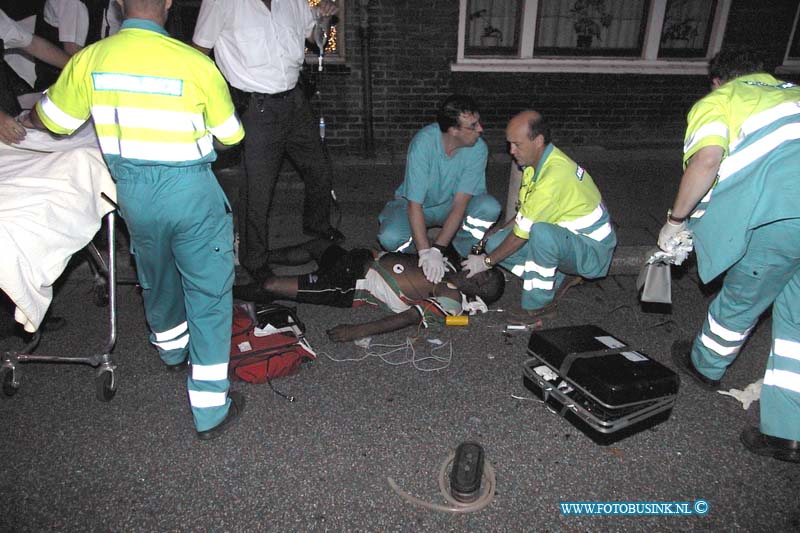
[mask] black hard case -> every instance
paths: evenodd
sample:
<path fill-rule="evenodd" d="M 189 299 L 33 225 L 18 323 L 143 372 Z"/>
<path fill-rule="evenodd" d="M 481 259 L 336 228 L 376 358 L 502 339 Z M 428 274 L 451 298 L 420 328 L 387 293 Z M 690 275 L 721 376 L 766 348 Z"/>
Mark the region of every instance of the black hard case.
<path fill-rule="evenodd" d="M 667 419 L 676 399 L 680 381 L 676 373 L 597 326 L 582 325 L 544 330 L 533 332 L 529 341 L 528 354 L 531 358 L 524 365 L 524 384 L 554 407 L 560 410 L 560 414 L 574 423 L 597 442 L 603 444 L 617 440 Z M 546 380 L 533 369 L 545 364 L 557 375 L 556 379 Z M 604 438 L 623 430 L 616 438 Z"/>

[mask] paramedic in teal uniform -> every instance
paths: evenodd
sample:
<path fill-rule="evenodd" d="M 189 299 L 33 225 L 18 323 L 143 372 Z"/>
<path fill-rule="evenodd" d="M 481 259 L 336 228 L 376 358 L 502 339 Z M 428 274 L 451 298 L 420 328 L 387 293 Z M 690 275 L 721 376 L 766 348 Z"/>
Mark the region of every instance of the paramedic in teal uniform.
<path fill-rule="evenodd" d="M 62 134 L 72 133 L 91 116 L 105 160 L 116 183 L 119 208 L 130 234 L 151 339 L 168 369 L 179 370 L 192 363 L 187 388 L 197 436 L 204 441 L 221 435 L 244 408 L 244 396 L 229 390 L 228 369 L 232 320 L 233 250 L 233 223 L 229 204 L 211 169 L 217 149 L 240 142 L 245 132 L 236 114 L 224 79 L 210 58 L 168 35 L 163 27 L 172 0 L 125 0 L 122 4 L 125 21 L 120 32 L 75 53 L 60 77 L 31 111 L 32 126 Z"/>
<path fill-rule="evenodd" d="M 800 462 L 800 241 L 800 88 L 763 72 L 762 64 L 751 50 L 733 49 L 722 52 L 709 63 L 713 90 L 695 104 L 689 113 L 684 150 L 684 171 L 677 194 L 657 244 L 669 252 L 671 237 L 687 228 L 693 232 L 700 277 L 705 283 L 725 273 L 723 287 L 710 305 L 705 323 L 693 343 L 678 341 L 673 345 L 672 356 L 676 365 L 705 389 L 717 390 L 728 366 L 734 361 L 761 314 L 772 305 L 772 342 L 760 397 L 760 428 L 748 427 L 741 434 L 742 443 L 750 452 L 786 461 Z"/>
<path fill-rule="evenodd" d="M 488 159 L 488 147 L 481 138 L 482 128 L 477 104 L 467 96 L 453 95 L 444 100 L 437 113 L 437 123 L 426 126 L 414 136 L 408 150 L 404 181 L 395 192 L 395 199 L 387 203 L 380 215 L 378 239 L 384 250 L 411 254 L 418 253 L 420 266 L 431 283 L 438 283 L 445 274 L 444 252 L 451 243 L 461 257 L 466 257 L 472 246 L 482 239 L 485 233 L 498 218 L 501 210 L 499 202 L 487 193 L 485 172 Z M 427 228 L 441 225 L 441 230 L 432 242 L 428 239 Z"/>

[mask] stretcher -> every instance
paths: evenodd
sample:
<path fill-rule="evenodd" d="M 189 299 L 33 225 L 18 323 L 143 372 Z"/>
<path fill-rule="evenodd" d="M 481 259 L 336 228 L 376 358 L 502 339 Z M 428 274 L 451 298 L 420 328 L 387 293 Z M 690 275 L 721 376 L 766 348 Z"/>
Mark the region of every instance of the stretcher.
<path fill-rule="evenodd" d="M 19 363 L 36 362 L 83 363 L 98 367 L 95 383 L 98 400 L 108 401 L 114 396 L 117 386 L 114 366 L 111 355 L 116 341 L 115 188 L 91 130 L 64 141 L 57 141 L 40 132 L 29 132 L 29 138 L 22 147 L 0 144 L 0 279 L 0 287 L 16 305 L 15 318 L 32 337 L 21 350 L 3 352 L 0 373 L 3 393 L 8 396 L 15 394 L 20 386 Z M 94 265 L 96 285 L 102 287 L 107 294 L 109 337 L 100 353 L 85 356 L 69 356 L 33 354 L 41 338 L 40 326 L 53 298 L 53 285 L 63 272 L 72 256 L 86 248 Z M 105 220 L 108 233 L 108 253 L 105 259 L 91 242 Z"/>

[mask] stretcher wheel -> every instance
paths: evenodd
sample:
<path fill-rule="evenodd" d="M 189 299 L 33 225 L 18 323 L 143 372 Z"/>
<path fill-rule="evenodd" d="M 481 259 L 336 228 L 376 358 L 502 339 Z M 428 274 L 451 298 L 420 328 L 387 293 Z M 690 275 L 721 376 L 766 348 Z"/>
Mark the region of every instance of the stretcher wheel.
<path fill-rule="evenodd" d="M 112 370 L 100 370 L 95 379 L 96 396 L 98 400 L 105 402 L 110 401 L 114 396 L 116 392 L 116 381 L 114 373 Z"/>
<path fill-rule="evenodd" d="M 2 381 L 2 390 L 4 395 L 8 397 L 12 397 L 18 392 L 19 384 L 14 382 L 14 373 L 12 369 L 7 367 L 3 367 L 5 368 L 0 369 L 0 374 Z"/>

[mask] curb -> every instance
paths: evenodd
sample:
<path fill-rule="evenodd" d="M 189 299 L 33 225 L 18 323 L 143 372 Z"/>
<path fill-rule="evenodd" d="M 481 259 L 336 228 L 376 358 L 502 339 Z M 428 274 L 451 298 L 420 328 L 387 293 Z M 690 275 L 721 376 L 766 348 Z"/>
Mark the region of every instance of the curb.
<path fill-rule="evenodd" d="M 655 244 L 647 246 L 618 246 L 615 251 L 609 271 L 607 276 L 624 275 L 638 275 L 641 268 L 648 257 L 656 248 Z"/>

